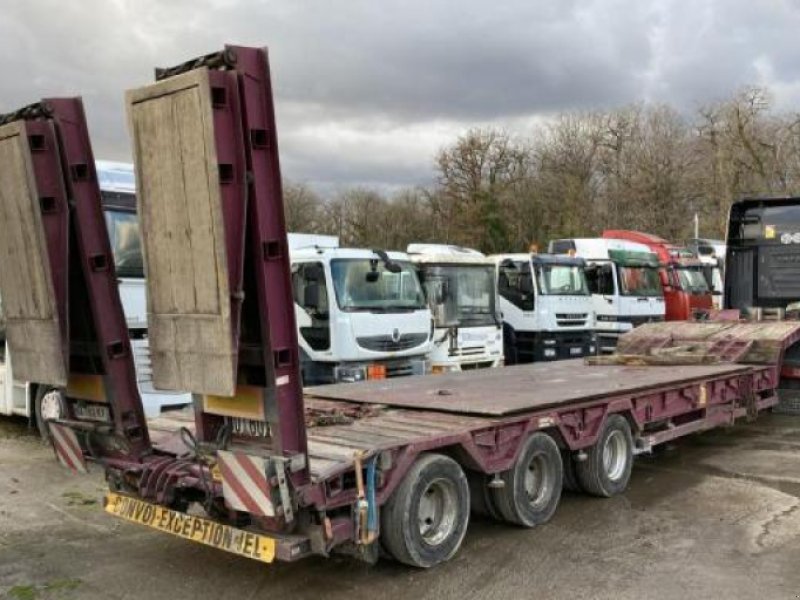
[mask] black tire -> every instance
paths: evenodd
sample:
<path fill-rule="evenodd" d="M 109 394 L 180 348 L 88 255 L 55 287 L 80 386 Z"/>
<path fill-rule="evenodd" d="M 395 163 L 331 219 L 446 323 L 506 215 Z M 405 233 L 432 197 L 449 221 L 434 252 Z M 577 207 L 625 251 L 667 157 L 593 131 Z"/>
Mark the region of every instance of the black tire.
<path fill-rule="evenodd" d="M 578 493 L 583 491 L 577 476 L 576 466 L 576 462 L 572 457 L 572 453 L 567 449 L 562 451 L 563 481 L 563 489 L 570 492 Z"/>
<path fill-rule="evenodd" d="M 443 455 L 428 453 L 419 457 L 381 510 L 381 533 L 384 549 L 399 562 L 415 567 L 428 568 L 447 560 L 455 554 L 460 547 L 467 529 L 470 513 L 470 496 L 467 478 L 462 469 L 454 460 Z M 440 518 L 431 517 L 425 518 L 421 512 L 431 507 L 440 509 Z"/>
<path fill-rule="evenodd" d="M 34 397 L 34 411 L 36 422 L 41 438 L 46 442 L 50 442 L 50 434 L 46 419 L 43 415 L 42 407 L 42 403 L 46 395 L 53 393 L 58 393 L 58 403 L 60 406 L 60 414 L 62 417 L 66 415 L 66 402 L 62 391 L 51 386 L 42 385 L 38 385 L 36 393 Z"/>
<path fill-rule="evenodd" d="M 600 497 L 611 497 L 624 491 L 628 484 L 632 470 L 633 458 L 633 440 L 630 426 L 627 420 L 619 414 L 615 414 L 608 417 L 594 446 L 587 450 L 587 458 L 576 463 L 576 470 L 580 484 L 587 493 Z M 605 457 L 605 450 L 608 445 L 610 455 Z"/>
<path fill-rule="evenodd" d="M 492 478 L 480 472 L 469 471 L 467 475 L 470 492 L 470 501 L 472 513 L 480 516 L 494 519 L 499 521 L 503 520 L 497 511 L 492 496 L 492 490 L 487 486 Z"/>
<path fill-rule="evenodd" d="M 537 432 L 528 438 L 512 468 L 499 474 L 505 485 L 500 488 L 492 489 L 493 501 L 504 521 L 525 527 L 533 527 L 549 520 L 556 510 L 561 494 L 563 482 L 563 470 L 560 450 L 553 438 L 545 433 Z"/>

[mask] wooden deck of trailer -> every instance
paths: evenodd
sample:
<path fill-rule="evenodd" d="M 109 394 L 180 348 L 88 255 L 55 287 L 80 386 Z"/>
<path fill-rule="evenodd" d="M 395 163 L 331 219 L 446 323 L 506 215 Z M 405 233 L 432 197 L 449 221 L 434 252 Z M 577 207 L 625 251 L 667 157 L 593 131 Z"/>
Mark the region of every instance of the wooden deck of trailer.
<path fill-rule="evenodd" d="M 352 468 L 355 454 L 372 455 L 383 450 L 406 446 L 447 445 L 477 432 L 510 423 L 527 421 L 541 415 L 551 418 L 563 409 L 596 404 L 668 390 L 686 390 L 705 382 L 747 374 L 754 367 L 738 364 L 670 367 L 658 366 L 633 367 L 587 365 L 581 360 L 540 363 L 438 376 L 431 375 L 307 388 L 305 402 L 309 463 L 312 479 L 319 481 Z M 181 427 L 194 428 L 194 412 L 188 409 L 164 413 L 149 423 L 151 437 L 156 448 L 176 454 L 187 452 L 178 432 Z"/>
<path fill-rule="evenodd" d="M 588 365 L 581 359 L 519 365 L 496 369 L 478 370 L 451 374 L 385 379 L 354 384 L 346 383 L 306 388 L 306 395 L 311 398 L 382 405 L 458 414 L 491 417 L 506 417 L 521 413 L 615 396 L 638 393 L 651 389 L 677 386 L 718 376 L 748 371 L 748 365 L 732 363 L 724 364 L 680 366 L 646 366 Z"/>

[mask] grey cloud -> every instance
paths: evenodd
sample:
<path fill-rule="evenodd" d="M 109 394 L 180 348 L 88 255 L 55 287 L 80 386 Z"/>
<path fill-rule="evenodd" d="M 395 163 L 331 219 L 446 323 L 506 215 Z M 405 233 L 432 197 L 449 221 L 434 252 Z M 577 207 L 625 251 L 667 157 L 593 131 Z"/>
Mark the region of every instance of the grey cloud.
<path fill-rule="evenodd" d="M 800 19 L 794 3 L 709 0 L 688 3 L 676 0 L 510 1 L 493 3 L 475 0 L 443 1 L 306 0 L 247 2 L 240 0 L 86 0 L 71 3 L 52 0 L 30 0 L 5 6 L 0 24 L 0 62 L 5 80 L 0 92 L 0 110 L 11 109 L 45 95 L 83 94 L 97 155 L 121 160 L 130 157 L 122 102 L 123 90 L 152 80 L 152 67 L 173 64 L 220 47 L 225 42 L 270 46 L 285 175 L 316 183 L 323 189 L 346 184 L 398 185 L 429 182 L 436 145 L 473 124 L 503 124 L 563 110 L 611 106 L 644 100 L 669 102 L 686 109 L 726 95 L 746 83 L 775 83 L 784 96 L 778 99 L 784 107 L 800 100 L 800 66 L 793 46 Z"/>

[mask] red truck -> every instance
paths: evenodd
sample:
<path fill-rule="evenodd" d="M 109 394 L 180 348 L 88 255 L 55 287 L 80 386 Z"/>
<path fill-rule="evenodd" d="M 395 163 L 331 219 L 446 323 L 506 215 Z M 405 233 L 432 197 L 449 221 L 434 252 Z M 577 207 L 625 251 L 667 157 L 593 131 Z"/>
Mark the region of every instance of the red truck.
<path fill-rule="evenodd" d="M 223 50 L 157 72 L 157 82 L 127 93 L 139 193 L 138 201 L 148 286 L 148 307 L 155 386 L 193 391 L 194 412 L 180 428 L 148 427 L 141 408 L 83 110 L 79 98 L 48 100 L 0 117 L 0 285 L 8 323 L 8 339 L 30 378 L 64 388 L 67 401 L 64 417 L 48 423 L 59 462 L 76 471 L 101 467 L 109 484 L 104 510 L 119 518 L 266 563 L 342 551 L 372 562 L 380 551 L 409 566 L 429 567 L 451 558 L 461 546 L 473 511 L 519 527 L 533 528 L 554 516 L 564 486 L 604 498 L 625 492 L 635 455 L 685 435 L 738 421 L 774 406 L 783 351 L 800 341 L 800 324 L 722 322 L 643 325 L 619 340 L 622 353 L 641 355 L 635 366 L 571 361 L 302 389 L 267 51 L 230 45 Z"/>
<path fill-rule="evenodd" d="M 660 272 L 666 307 L 665 321 L 689 320 L 697 311 L 706 311 L 713 308 L 713 294 L 706 279 L 702 262 L 686 249 L 679 247 L 658 236 L 637 231 L 627 230 L 604 230 L 602 238 L 625 240 L 645 244 L 657 255 L 663 268 Z"/>

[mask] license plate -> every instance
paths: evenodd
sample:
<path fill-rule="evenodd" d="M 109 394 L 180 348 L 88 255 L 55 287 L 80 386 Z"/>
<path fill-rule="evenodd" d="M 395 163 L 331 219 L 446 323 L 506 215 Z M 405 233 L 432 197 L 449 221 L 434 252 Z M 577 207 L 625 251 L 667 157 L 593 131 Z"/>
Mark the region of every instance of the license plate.
<path fill-rule="evenodd" d="M 110 422 L 110 412 L 108 407 L 106 406 L 94 404 L 78 404 L 74 405 L 74 414 L 78 419 L 105 422 Z"/>
<path fill-rule="evenodd" d="M 570 354 L 573 355 L 579 355 L 583 354 L 583 349 L 579 347 L 572 347 L 574 348 L 570 348 Z"/>
<path fill-rule="evenodd" d="M 192 541 L 235 554 L 267 563 L 274 562 L 276 543 L 273 538 L 246 531 L 199 517 L 189 515 L 131 497 L 109 492 L 105 499 L 105 511 L 117 517 Z"/>
<path fill-rule="evenodd" d="M 271 429 L 269 423 L 262 421 L 249 419 L 238 417 L 226 417 L 226 422 L 230 424 L 231 433 L 241 436 L 265 438 L 271 438 Z"/>

